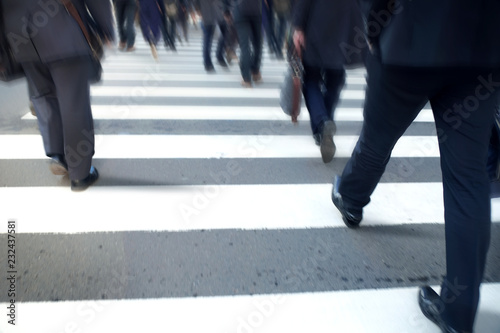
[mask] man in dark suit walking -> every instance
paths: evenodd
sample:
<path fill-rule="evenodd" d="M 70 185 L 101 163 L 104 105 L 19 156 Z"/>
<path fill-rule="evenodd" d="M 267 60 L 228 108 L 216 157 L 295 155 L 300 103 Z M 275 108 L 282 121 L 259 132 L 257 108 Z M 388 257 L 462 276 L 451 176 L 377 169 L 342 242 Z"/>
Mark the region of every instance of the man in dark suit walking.
<path fill-rule="evenodd" d="M 260 72 L 262 57 L 262 1 L 256 0 L 236 0 L 233 10 L 234 21 L 237 32 L 240 49 L 240 70 L 242 77 L 242 86 L 248 88 L 252 88 L 252 82 L 259 83 L 263 80 Z"/>
<path fill-rule="evenodd" d="M 22 64 L 27 79 L 35 90 L 32 100 L 36 110 L 39 128 L 42 136 L 46 155 L 51 158 L 51 169 L 54 174 L 69 174 L 72 190 L 81 192 L 96 181 L 98 177 L 97 170 L 91 165 L 94 152 L 94 137 L 93 120 L 91 112 L 89 78 L 90 80 L 92 51 L 79 25 L 66 9 L 61 0 L 1 0 L 6 36 L 16 60 Z M 71 0 L 88 30 L 92 18 L 92 25 L 102 33 L 102 38 L 111 42 L 114 38 L 113 22 L 110 0 Z"/>
<path fill-rule="evenodd" d="M 348 227 L 358 227 L 362 219 L 362 212 L 381 177 L 389 160 L 393 147 L 427 102 L 431 105 L 435 120 L 440 149 L 445 211 L 446 271 L 439 296 L 428 285 L 420 288 L 418 301 L 424 315 L 438 325 L 443 332 L 472 332 L 479 299 L 479 289 L 483 277 L 490 238 L 491 216 L 489 181 L 486 169 L 488 145 L 500 88 L 500 26 L 498 22 L 500 1 L 452 0 L 433 1 L 429 0 L 413 1 L 409 0 L 391 1 L 369 1 L 367 8 L 367 32 L 374 52 L 367 60 L 368 75 L 363 128 L 354 151 L 341 176 L 335 179 L 331 197 Z M 354 44 L 350 51 L 357 51 Z"/>

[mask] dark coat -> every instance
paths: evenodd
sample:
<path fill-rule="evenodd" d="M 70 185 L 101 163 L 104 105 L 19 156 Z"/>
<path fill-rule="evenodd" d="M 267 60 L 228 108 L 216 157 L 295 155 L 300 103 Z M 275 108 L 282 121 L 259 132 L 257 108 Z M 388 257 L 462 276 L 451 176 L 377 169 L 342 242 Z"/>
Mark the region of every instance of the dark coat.
<path fill-rule="evenodd" d="M 360 9 L 355 0 L 297 0 L 294 6 L 293 13 L 293 26 L 297 29 L 304 31 L 306 43 L 305 49 L 303 53 L 303 60 L 307 65 L 321 68 L 336 69 L 353 66 L 362 65 L 364 57 L 368 50 L 364 35 L 364 25 Z"/>
<path fill-rule="evenodd" d="M 5 29 L 9 43 L 17 61 L 22 62 L 50 62 L 80 56 L 91 55 L 91 50 L 78 24 L 58 0 L 41 1 L 37 0 L 0 0 L 3 9 Z M 87 27 L 89 23 L 86 16 L 87 10 L 93 18 L 99 31 L 110 40 L 114 40 L 113 19 L 110 0 L 72 0 Z"/>
<path fill-rule="evenodd" d="M 428 0 L 398 0 L 399 5 L 394 6 L 394 1 L 377 0 L 364 2 L 370 4 L 364 8 L 372 14 L 368 18 L 372 29 L 370 35 L 373 42 L 375 51 L 381 58 L 382 62 L 386 64 L 407 66 L 430 67 L 500 67 L 500 0 L 442 0 L 438 1 Z M 388 13 L 393 13 L 389 23 L 383 16 Z"/>

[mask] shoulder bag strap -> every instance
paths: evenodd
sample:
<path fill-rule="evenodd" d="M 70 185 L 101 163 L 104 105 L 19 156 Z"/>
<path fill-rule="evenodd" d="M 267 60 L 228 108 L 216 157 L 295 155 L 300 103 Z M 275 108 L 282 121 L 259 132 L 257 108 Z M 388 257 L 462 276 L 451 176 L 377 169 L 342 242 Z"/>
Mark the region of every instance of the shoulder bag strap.
<path fill-rule="evenodd" d="M 96 56 L 97 56 L 97 52 L 93 48 L 91 40 L 90 35 L 77 10 L 71 0 L 62 0 L 62 4 L 63 4 L 67 11 L 74 19 L 78 24 L 87 41 L 88 44 L 91 49 L 92 53 Z"/>

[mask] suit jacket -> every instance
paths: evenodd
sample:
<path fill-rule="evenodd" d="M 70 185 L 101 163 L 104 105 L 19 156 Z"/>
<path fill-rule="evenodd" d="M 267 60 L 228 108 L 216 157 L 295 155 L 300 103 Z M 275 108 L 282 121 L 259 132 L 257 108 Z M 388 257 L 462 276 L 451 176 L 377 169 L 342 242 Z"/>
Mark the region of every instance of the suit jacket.
<path fill-rule="evenodd" d="M 365 56 L 368 50 L 364 34 L 364 28 L 363 17 L 357 2 L 352 0 L 298 0 L 295 5 L 293 13 L 293 27 L 304 31 L 306 45 L 303 54 L 303 60 L 308 65 L 322 68 L 335 69 L 340 69 L 346 67 L 363 65 Z"/>
<path fill-rule="evenodd" d="M 40 61 L 45 63 L 74 57 L 90 55 L 91 50 L 78 24 L 58 0 L 0 0 L 3 10 L 6 35 L 16 60 L 20 62 L 36 62 Z M 87 28 L 90 23 L 87 12 L 91 15 L 98 31 L 106 38 L 110 40 L 114 40 L 113 19 L 111 9 L 111 4 L 109 0 L 72 0 Z"/>
<path fill-rule="evenodd" d="M 393 65 L 425 67 L 478 67 L 493 68 L 500 67 L 500 15 L 500 0 L 398 0 L 397 2 L 384 0 L 362 0 L 365 5 L 369 30 L 368 34 L 373 44 L 375 52 L 381 59 L 382 63 Z"/>

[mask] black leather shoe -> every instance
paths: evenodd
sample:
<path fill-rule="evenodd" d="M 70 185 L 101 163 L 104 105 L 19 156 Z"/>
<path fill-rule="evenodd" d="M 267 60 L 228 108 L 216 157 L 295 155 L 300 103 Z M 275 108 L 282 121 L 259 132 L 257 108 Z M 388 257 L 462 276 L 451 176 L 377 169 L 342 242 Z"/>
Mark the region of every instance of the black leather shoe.
<path fill-rule="evenodd" d="M 442 320 L 441 313 L 442 307 L 444 306 L 441 300 L 439 295 L 429 286 L 424 286 L 419 289 L 418 301 L 420 309 L 425 316 L 434 323 L 441 329 L 443 333 L 471 333 L 466 331 L 461 330 L 457 330 L 451 327 L 446 323 Z"/>
<path fill-rule="evenodd" d="M 336 148 L 333 140 L 333 136 L 336 131 L 336 126 L 333 121 L 329 120 L 324 123 L 321 136 L 320 148 L 322 159 L 324 163 L 328 163 L 332 161 L 335 154 Z"/>
<path fill-rule="evenodd" d="M 50 171 L 55 175 L 67 175 L 68 173 L 68 169 L 66 161 L 64 156 L 62 155 L 57 154 L 51 156 L 51 161 L 49 167 Z"/>
<path fill-rule="evenodd" d="M 332 191 L 332 201 L 341 214 L 344 222 L 348 228 L 355 228 L 359 227 L 359 225 L 362 219 L 362 213 L 356 213 L 348 210 L 344 205 L 341 194 L 337 191 L 340 184 L 340 177 L 336 176 L 334 180 Z"/>
<path fill-rule="evenodd" d="M 85 190 L 94 183 L 98 178 L 99 177 L 97 169 L 93 166 L 92 165 L 88 176 L 85 178 L 81 180 L 72 180 L 71 183 L 71 190 L 76 192 Z"/>

